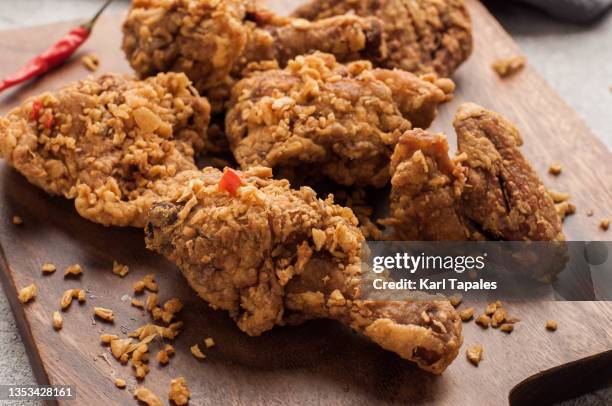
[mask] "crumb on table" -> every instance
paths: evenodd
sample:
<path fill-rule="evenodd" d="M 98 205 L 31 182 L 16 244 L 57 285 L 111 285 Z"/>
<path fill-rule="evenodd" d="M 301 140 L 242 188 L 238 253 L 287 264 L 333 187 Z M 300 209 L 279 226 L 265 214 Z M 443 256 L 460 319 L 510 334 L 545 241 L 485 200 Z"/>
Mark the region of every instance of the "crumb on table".
<path fill-rule="evenodd" d="M 546 329 L 550 331 L 556 331 L 558 327 L 558 325 L 556 321 L 551 319 L 546 322 Z"/>
<path fill-rule="evenodd" d="M 556 176 L 561 174 L 562 170 L 562 166 L 559 164 L 555 163 L 555 164 L 550 165 L 548 171 L 551 174 Z"/>
<path fill-rule="evenodd" d="M 86 68 L 92 72 L 95 72 L 98 68 L 100 64 L 100 61 L 98 56 L 94 54 L 91 54 L 84 56 L 81 60 L 83 64 Z"/>
<path fill-rule="evenodd" d="M 482 345 L 478 344 L 474 344 L 474 345 L 470 347 L 466 350 L 466 354 L 467 358 L 473 365 L 478 366 L 482 358 L 483 353 L 483 349 Z"/>
<path fill-rule="evenodd" d="M 36 296 L 37 290 L 36 284 L 31 284 L 25 287 L 20 290 L 18 296 L 19 300 L 23 303 L 26 303 L 33 299 Z"/>
<path fill-rule="evenodd" d="M 603 231 L 607 231 L 609 229 L 610 223 L 610 219 L 602 219 L 599 225 L 600 227 Z"/>
<path fill-rule="evenodd" d="M 81 266 L 79 265 L 81 264 L 75 264 L 68 266 L 65 270 L 64 275 L 65 277 L 70 276 L 77 276 L 81 275 L 83 271 Z"/>
<path fill-rule="evenodd" d="M 504 78 L 514 74 L 523 69 L 526 63 L 526 58 L 523 56 L 514 56 L 507 58 L 501 58 L 493 62 L 492 67 L 499 77 Z"/>
<path fill-rule="evenodd" d="M 41 269 L 43 273 L 43 274 L 47 274 L 54 273 L 56 270 L 57 269 L 55 265 L 51 263 L 46 263 L 42 265 Z"/>

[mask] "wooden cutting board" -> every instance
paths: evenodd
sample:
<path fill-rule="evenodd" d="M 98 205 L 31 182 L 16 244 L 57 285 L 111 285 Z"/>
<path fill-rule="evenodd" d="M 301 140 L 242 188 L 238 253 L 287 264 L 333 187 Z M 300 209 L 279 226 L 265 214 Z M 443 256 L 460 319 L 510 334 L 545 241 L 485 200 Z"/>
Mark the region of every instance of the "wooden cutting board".
<path fill-rule="evenodd" d="M 514 404 L 540 403 L 569 396 L 612 367 L 612 303 L 595 302 L 508 304 L 509 311 L 522 319 L 510 336 L 493 329 L 483 331 L 472 323 L 464 324 L 465 345 L 457 359 L 442 376 L 432 376 L 331 321 L 313 321 L 297 327 L 277 328 L 255 339 L 242 334 L 224 312 L 213 311 L 190 290 L 174 266 L 144 248 L 142 230 L 105 228 L 78 217 L 70 202 L 47 195 L 2 163 L 0 167 L 0 213 L 1 277 L 39 383 L 76 384 L 78 404 L 122 405 L 135 403 L 129 390 L 116 390 L 111 377 L 127 378 L 130 390 L 137 386 L 130 367 L 119 365 L 98 341 L 102 331 L 122 335 L 150 321 L 145 314 L 129 305 L 132 284 L 148 273 L 157 274 L 162 300 L 178 296 L 186 305 L 180 317 L 186 327 L 175 343 L 177 353 L 168 366 L 160 368 L 154 358 L 144 384 L 166 401 L 170 379 L 184 375 L 193 393 L 191 404 L 339 404 L 346 405 L 408 403 L 452 405 L 475 404 L 507 404 L 509 397 Z M 550 188 L 571 192 L 579 211 L 564 223 L 568 240 L 610 240 L 611 233 L 604 234 L 597 226 L 600 218 L 612 216 L 612 155 L 530 66 L 514 78 L 499 81 L 489 66 L 494 59 L 521 53 L 512 40 L 478 1 L 469 1 L 475 32 L 475 53 L 454 77 L 459 87 L 454 101 L 444 106 L 433 127 L 454 137 L 450 121 L 459 102 L 472 101 L 505 114 L 519 126 L 525 138 L 524 151 Z M 101 19 L 93 35 L 72 62 L 34 82 L 0 96 L 0 110 L 5 111 L 27 97 L 89 75 L 78 58 L 92 52 L 101 58 L 100 72 L 130 72 L 120 49 L 122 15 L 108 15 Z M 8 74 L 74 25 L 61 23 L 0 33 L 0 75 Z M 51 313 L 58 308 L 62 291 L 76 287 L 89 290 L 85 305 L 74 304 L 64 315 L 64 328 L 58 333 L 51 328 Z M 211 335 L 218 345 L 206 351 L 207 359 L 201 363 L 192 357 L 188 347 Z M 484 359 L 478 369 L 465 360 L 465 347 L 478 341 L 484 345 Z M 17 289 L 34 282 L 40 290 L 34 302 L 24 306 L 17 301 Z M 92 320 L 92 306 L 111 307 L 117 315 L 114 325 Z M 63 268 L 77 262 L 86 270 L 79 280 L 63 280 Z M 123 280 L 111 273 L 113 259 L 129 265 L 131 271 Z M 546 174 L 547 166 L 555 161 L 563 164 L 563 174 L 557 179 Z M 48 261 L 58 265 L 58 271 L 50 276 L 41 276 L 40 266 Z M 543 327 L 549 317 L 559 321 L 559 330 L 551 334 Z M 277 1 L 278 9 L 287 13 L 297 1 Z M 13 215 L 21 216 L 25 223 L 17 227 L 10 222 Z M 590 208 L 596 213 L 592 218 L 585 215 Z"/>

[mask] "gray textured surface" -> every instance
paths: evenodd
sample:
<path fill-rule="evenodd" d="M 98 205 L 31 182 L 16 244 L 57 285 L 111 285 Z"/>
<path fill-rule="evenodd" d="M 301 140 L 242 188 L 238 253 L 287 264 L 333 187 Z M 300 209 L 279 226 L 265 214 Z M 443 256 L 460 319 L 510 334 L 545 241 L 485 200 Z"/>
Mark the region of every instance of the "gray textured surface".
<path fill-rule="evenodd" d="M 545 10 L 553 15 L 570 21 L 579 22 L 586 22 L 598 17 L 612 5 L 612 0 L 519 0 L 538 7 Z"/>
<path fill-rule="evenodd" d="M 600 138 L 612 149 L 612 50 L 612 18 L 609 14 L 594 24 L 587 26 L 576 26 L 552 20 L 543 14 L 526 7 L 512 5 L 505 1 L 492 1 L 488 4 L 507 30 L 512 34 L 523 50 L 528 59 L 561 95 L 583 118 Z M 55 0 L 51 1 L 37 0 L 0 0 L 0 29 L 8 29 L 74 18 L 86 18 L 94 13 L 102 1 L 92 0 Z M 32 384 L 34 380 L 11 310 L 4 293 L 0 291 L 0 383 Z M 612 390 L 604 390 L 565 404 L 572 405 L 612 404 Z M 118 0 L 110 8 L 119 11 L 127 7 L 127 2 Z M 13 405 L 38 404 L 34 402 L 24 403 L 9 403 Z"/>

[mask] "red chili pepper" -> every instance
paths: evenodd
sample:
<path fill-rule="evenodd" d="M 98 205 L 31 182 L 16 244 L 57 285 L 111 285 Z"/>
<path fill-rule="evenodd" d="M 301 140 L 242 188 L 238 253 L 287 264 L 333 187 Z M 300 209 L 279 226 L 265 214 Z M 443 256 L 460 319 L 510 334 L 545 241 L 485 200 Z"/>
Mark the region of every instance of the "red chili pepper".
<path fill-rule="evenodd" d="M 242 185 L 242 181 L 238 173 L 234 170 L 230 168 L 226 167 L 218 185 L 220 191 L 227 191 L 230 195 L 236 196 L 238 188 Z"/>
<path fill-rule="evenodd" d="M 42 107 L 42 104 L 40 100 L 34 100 L 32 104 L 32 108 L 30 114 L 30 120 L 32 121 L 36 121 L 39 119 L 40 115 L 40 111 Z"/>
<path fill-rule="evenodd" d="M 73 29 L 61 39 L 41 54 L 30 61 L 16 73 L 7 77 L 0 82 L 0 92 L 8 88 L 43 74 L 66 61 L 88 38 L 97 19 L 106 8 L 113 0 L 107 0 L 106 2 L 91 20 L 87 23 Z"/>
<path fill-rule="evenodd" d="M 50 129 L 53 125 L 55 121 L 53 115 L 50 115 L 47 119 L 45 123 L 45 128 Z"/>

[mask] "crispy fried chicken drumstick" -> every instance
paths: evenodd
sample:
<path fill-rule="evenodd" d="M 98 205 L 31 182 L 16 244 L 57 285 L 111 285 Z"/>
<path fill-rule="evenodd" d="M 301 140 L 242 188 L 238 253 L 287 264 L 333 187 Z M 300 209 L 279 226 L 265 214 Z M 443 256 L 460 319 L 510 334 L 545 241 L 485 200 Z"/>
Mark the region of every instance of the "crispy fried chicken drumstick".
<path fill-rule="evenodd" d="M 316 50 L 334 53 L 340 60 L 350 60 L 381 57 L 386 49 L 382 37 L 382 26 L 377 18 L 352 16 L 338 16 L 313 22 L 300 19 L 281 17 L 264 8 L 259 0 L 134 0 L 123 28 L 124 35 L 123 48 L 132 67 L 142 78 L 160 72 L 177 71 L 186 73 L 200 92 L 211 100 L 215 111 L 220 111 L 234 81 L 242 76 L 242 71 L 252 62 L 275 61 L 282 66 L 293 57 Z"/>
<path fill-rule="evenodd" d="M 468 58 L 472 50 L 472 29 L 469 15 L 463 0 L 312 0 L 297 9 L 292 15 L 315 21 L 325 18 L 351 13 L 360 16 L 376 16 L 382 21 L 388 52 L 374 60 L 380 67 L 397 68 L 418 73 L 434 72 L 443 77 L 448 77 Z"/>
<path fill-rule="evenodd" d="M 440 300 L 377 302 L 360 299 L 362 275 L 360 254 L 363 237 L 356 225 L 357 221 L 350 209 L 335 205 L 331 199 L 319 200 L 312 189 L 305 187 L 293 191 L 286 180 L 272 180 L 270 168 L 254 168 L 238 173 L 242 185 L 233 195 L 219 185 L 225 175 L 216 169 L 207 168 L 202 171 L 182 172 L 173 183 L 168 182 L 168 199 L 153 205 L 146 230 L 146 247 L 161 253 L 178 265 L 190 284 L 213 308 L 227 310 L 236 321 L 239 328 L 250 335 L 257 336 L 277 325 L 298 323 L 315 318 L 331 318 L 341 322 L 387 349 L 431 372 L 441 373 L 456 356 L 462 342 L 460 318 L 448 301 Z"/>
<path fill-rule="evenodd" d="M 457 133 L 458 145 L 458 156 L 452 161 L 448 156 L 448 144 L 443 134 L 431 134 L 421 130 L 408 131 L 401 138 L 392 158 L 391 168 L 392 174 L 391 221 L 399 238 L 405 240 L 458 240 L 473 239 L 477 240 L 544 241 L 564 241 L 561 221 L 555 209 L 554 204 L 546 189 L 531 166 L 519 150 L 522 140 L 518 131 L 510 122 L 500 115 L 473 104 L 464 104 L 459 108 L 453 123 Z"/>
<path fill-rule="evenodd" d="M 297 176 L 306 173 L 311 177 L 323 175 L 340 184 L 384 186 L 389 180 L 389 162 L 393 149 L 401 134 L 415 126 L 427 128 L 435 117 L 438 105 L 450 99 L 455 84 L 449 79 L 420 78 L 410 73 L 398 70 L 373 69 L 370 62 L 361 61 L 340 65 L 331 54 L 316 53 L 291 60 L 285 69 L 278 69 L 255 73 L 239 82 L 233 89 L 225 126 L 231 149 L 238 163 L 244 168 L 261 165 L 276 168 L 279 176 L 295 181 Z"/>
<path fill-rule="evenodd" d="M 164 190 L 159 188 L 164 179 L 172 177 L 180 171 L 196 169 L 194 155 L 203 148 L 211 109 L 206 99 L 200 97 L 184 74 L 167 73 L 141 81 L 118 75 L 104 75 L 97 79 L 88 79 L 69 85 L 54 93 L 46 93 L 29 100 L 0 119 L 0 155 L 32 183 L 52 194 L 74 199 L 77 211 L 85 218 L 106 225 L 144 227 L 148 209 Z"/>

